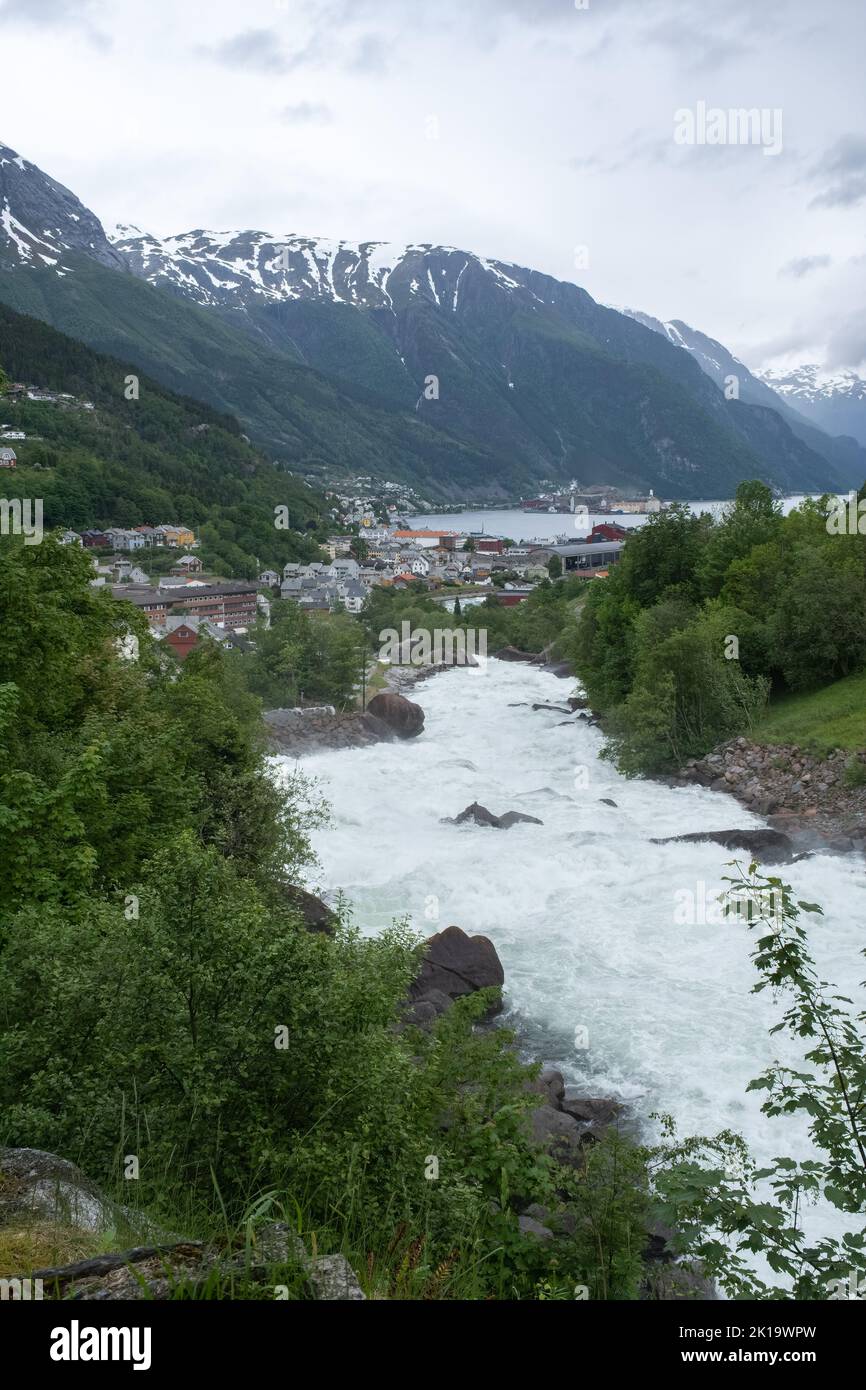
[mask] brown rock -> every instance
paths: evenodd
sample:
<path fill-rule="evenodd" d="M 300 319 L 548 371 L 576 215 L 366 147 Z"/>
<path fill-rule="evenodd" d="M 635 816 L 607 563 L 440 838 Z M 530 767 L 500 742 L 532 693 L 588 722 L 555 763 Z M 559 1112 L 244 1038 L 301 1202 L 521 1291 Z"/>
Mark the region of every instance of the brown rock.
<path fill-rule="evenodd" d="M 285 885 L 282 892 L 289 903 L 299 914 L 308 931 L 333 935 L 338 923 L 338 918 L 321 898 L 295 885 Z"/>
<path fill-rule="evenodd" d="M 483 935 L 469 935 L 457 926 L 451 925 L 428 939 L 418 975 L 410 989 L 410 1000 L 417 1001 L 437 990 L 451 1000 L 481 989 L 492 987 L 501 988 L 504 982 L 504 970 L 492 942 Z"/>
<path fill-rule="evenodd" d="M 383 692 L 374 696 L 367 706 L 367 712 L 385 723 L 397 737 L 403 739 L 415 737 L 424 729 L 424 713 L 420 706 L 393 692 Z"/>

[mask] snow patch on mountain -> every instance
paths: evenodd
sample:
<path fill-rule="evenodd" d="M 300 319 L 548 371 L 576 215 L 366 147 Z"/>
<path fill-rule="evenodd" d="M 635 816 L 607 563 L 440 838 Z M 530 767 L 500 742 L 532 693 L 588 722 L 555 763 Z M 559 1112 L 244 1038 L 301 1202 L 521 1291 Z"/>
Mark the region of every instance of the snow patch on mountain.
<path fill-rule="evenodd" d="M 767 368 L 754 374 L 784 397 L 795 400 L 841 397 L 847 397 L 853 400 L 866 400 L 866 381 L 853 371 L 830 371 L 815 364 L 804 364 L 792 369 Z"/>

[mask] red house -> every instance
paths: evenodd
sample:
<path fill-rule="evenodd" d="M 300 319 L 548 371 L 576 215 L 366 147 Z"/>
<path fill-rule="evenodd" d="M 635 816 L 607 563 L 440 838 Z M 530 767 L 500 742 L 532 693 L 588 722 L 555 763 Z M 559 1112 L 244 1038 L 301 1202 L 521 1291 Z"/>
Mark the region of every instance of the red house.
<path fill-rule="evenodd" d="M 178 659 L 183 661 L 199 643 L 199 634 L 195 627 L 182 623 L 169 632 L 163 641 L 170 647 Z"/>
<path fill-rule="evenodd" d="M 587 537 L 589 543 L 608 541 L 621 541 L 626 539 L 629 533 L 627 528 L 615 523 L 597 523 Z"/>

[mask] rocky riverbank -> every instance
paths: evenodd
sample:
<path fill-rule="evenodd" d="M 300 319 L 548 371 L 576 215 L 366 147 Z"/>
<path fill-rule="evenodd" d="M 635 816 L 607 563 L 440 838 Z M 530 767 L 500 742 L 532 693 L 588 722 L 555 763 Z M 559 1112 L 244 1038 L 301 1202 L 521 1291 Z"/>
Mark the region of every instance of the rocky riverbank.
<path fill-rule="evenodd" d="M 274 753 L 298 758 L 326 749 L 348 749 L 417 736 L 423 730 L 424 714 L 420 706 L 389 690 L 374 696 L 364 711 L 337 712 L 333 706 L 305 707 L 264 711 L 263 719 L 266 727 L 269 750 Z"/>
<path fill-rule="evenodd" d="M 689 760 L 676 781 L 700 785 L 730 794 L 751 811 L 765 818 L 773 828 L 787 833 L 800 847 L 845 852 L 866 849 L 866 754 L 835 751 L 822 758 L 792 745 L 765 746 L 740 736 L 720 745 L 704 758 Z"/>

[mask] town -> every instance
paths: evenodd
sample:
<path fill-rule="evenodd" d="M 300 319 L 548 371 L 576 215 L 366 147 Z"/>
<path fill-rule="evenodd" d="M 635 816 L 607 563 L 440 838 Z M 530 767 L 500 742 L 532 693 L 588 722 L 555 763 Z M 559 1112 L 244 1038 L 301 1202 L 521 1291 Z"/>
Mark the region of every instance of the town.
<path fill-rule="evenodd" d="M 371 591 L 378 587 L 426 594 L 447 603 L 456 600 L 478 602 L 489 596 L 506 607 L 523 601 L 540 582 L 572 573 L 588 579 L 603 579 L 619 559 L 628 531 L 614 522 L 597 523 L 583 539 L 517 544 L 505 538 L 447 530 L 357 524 L 353 533 L 330 535 L 321 547 L 322 560 L 286 563 L 280 571 L 265 568 L 255 581 L 231 579 L 205 572 L 194 530 L 180 523 L 62 532 L 61 540 L 88 551 L 94 570 L 91 586 L 109 588 L 115 597 L 134 604 L 147 619 L 152 634 L 183 660 L 204 636 L 243 651 L 249 644 L 249 633 L 258 620 L 269 625 L 271 601 L 284 598 L 311 612 L 360 614 Z M 163 555 L 166 550 L 178 553 L 167 574 L 151 577 L 147 556 Z"/>

